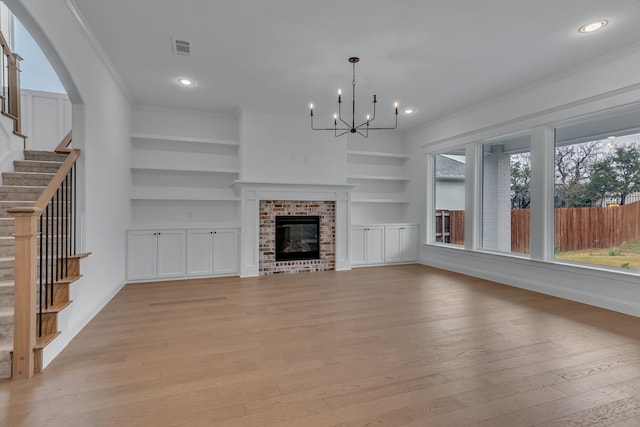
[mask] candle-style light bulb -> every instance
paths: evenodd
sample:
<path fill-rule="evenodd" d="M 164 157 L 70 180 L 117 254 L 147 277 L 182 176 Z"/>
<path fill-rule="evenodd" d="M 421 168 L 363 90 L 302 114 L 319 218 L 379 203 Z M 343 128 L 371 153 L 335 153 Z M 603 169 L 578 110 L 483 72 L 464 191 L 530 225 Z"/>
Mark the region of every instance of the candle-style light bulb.
<path fill-rule="evenodd" d="M 370 116 L 368 113 L 366 117 L 367 122 L 371 121 L 370 120 Z"/>
<path fill-rule="evenodd" d="M 338 102 L 342 102 L 341 101 L 342 92 L 340 88 L 338 91 Z"/>
<path fill-rule="evenodd" d="M 313 115 L 313 104 L 310 104 L 310 115 Z"/>
<path fill-rule="evenodd" d="M 377 102 L 377 98 L 375 92 L 373 95 L 373 102 L 375 103 Z"/>
<path fill-rule="evenodd" d="M 334 126 L 338 125 L 337 124 L 337 114 L 334 114 L 333 118 L 334 120 Z"/>
<path fill-rule="evenodd" d="M 398 114 L 398 104 L 399 103 L 395 102 L 395 114 Z"/>

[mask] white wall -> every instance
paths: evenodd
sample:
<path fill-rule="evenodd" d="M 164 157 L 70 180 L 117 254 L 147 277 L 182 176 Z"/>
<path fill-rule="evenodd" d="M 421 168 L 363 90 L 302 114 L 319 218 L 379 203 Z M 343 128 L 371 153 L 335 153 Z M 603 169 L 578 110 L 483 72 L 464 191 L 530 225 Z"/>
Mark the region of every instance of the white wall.
<path fill-rule="evenodd" d="M 79 215 L 82 239 L 79 249 L 92 252 L 91 256 L 82 262 L 81 270 L 84 278 L 72 285 L 71 298 L 74 302 L 62 312 L 59 318 L 59 327 L 63 332 L 44 352 L 45 366 L 59 352 L 118 291 L 125 283 L 125 228 L 130 222 L 131 215 L 128 196 L 130 187 L 129 160 L 130 145 L 129 138 L 131 111 L 125 95 L 115 78 L 88 40 L 66 4 L 62 1 L 40 0 L 8 0 L 7 5 L 34 37 L 58 73 L 73 104 L 73 146 L 82 150 L 79 167 Z"/>
<path fill-rule="evenodd" d="M 13 164 L 14 160 L 23 160 L 24 139 L 18 136 L 13 133 L 14 125 L 14 120 L 4 116 L 0 116 L 0 172 L 11 172 L 15 169 Z"/>
<path fill-rule="evenodd" d="M 21 89 L 21 119 L 22 133 L 27 136 L 26 149 L 53 151 L 55 148 L 71 129 L 72 121 L 72 106 L 67 94 Z"/>
<path fill-rule="evenodd" d="M 548 80 L 434 122 L 412 132 L 409 136 L 413 156 L 409 164 L 412 181 L 410 185 L 411 196 L 423 209 L 410 208 L 411 221 L 419 222 L 425 228 L 427 206 L 432 206 L 426 196 L 431 193 L 425 185 L 428 167 L 423 153 L 421 161 L 416 160 L 419 153 L 459 146 L 511 133 L 640 102 L 640 76 L 636 71 L 640 66 L 640 47 L 636 46 L 574 69 Z M 517 257 L 469 251 L 432 244 L 423 244 L 421 252 L 421 261 L 425 264 L 484 278 L 640 316 L 640 295 L 637 291 L 638 276 L 634 275 L 526 259 Z M 471 190 L 466 205 L 479 203 L 476 193 L 477 184 L 468 179 Z M 542 234 L 543 230 L 534 228 L 545 221 L 532 222 L 532 236 Z M 533 149 L 544 142 L 543 132 L 539 132 L 541 137 L 532 139 Z"/>
<path fill-rule="evenodd" d="M 205 113 L 201 112 L 149 107 L 136 107 L 132 113 L 132 133 L 194 138 L 227 140 L 238 141 L 238 126 L 237 117 L 230 115 Z"/>
<path fill-rule="evenodd" d="M 309 126 L 308 118 L 296 116 L 286 116 L 274 114 L 243 111 L 240 120 L 240 180 L 247 181 L 282 183 L 346 184 L 346 141 L 344 137 L 336 138 L 332 132 L 312 131 Z"/>

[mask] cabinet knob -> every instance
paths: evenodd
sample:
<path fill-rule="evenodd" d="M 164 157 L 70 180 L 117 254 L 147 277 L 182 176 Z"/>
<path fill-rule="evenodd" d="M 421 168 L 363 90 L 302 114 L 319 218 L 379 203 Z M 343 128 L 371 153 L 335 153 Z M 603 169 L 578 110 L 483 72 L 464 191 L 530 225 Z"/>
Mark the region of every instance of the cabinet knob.
<path fill-rule="evenodd" d="M 211 230 L 210 234 L 214 234 L 213 230 L 212 232 Z"/>

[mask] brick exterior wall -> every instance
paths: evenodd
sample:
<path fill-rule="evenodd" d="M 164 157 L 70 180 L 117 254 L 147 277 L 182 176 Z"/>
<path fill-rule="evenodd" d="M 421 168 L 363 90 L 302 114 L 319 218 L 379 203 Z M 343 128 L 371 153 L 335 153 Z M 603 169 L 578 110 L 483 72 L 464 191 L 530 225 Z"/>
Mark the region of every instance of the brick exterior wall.
<path fill-rule="evenodd" d="M 259 208 L 259 275 L 284 274 L 318 271 L 335 270 L 335 201 L 289 201 L 261 200 Z M 276 262 L 275 257 L 275 222 L 276 216 L 320 216 L 320 260 L 292 260 Z"/>

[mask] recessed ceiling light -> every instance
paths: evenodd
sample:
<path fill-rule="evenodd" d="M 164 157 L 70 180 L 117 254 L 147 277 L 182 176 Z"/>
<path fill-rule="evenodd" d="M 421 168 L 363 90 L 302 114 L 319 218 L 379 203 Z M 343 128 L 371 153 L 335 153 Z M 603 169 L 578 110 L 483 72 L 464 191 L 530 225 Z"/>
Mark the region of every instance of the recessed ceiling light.
<path fill-rule="evenodd" d="M 598 20 L 586 24 L 580 27 L 578 31 L 581 33 L 588 33 L 596 31 L 601 29 L 605 27 L 608 23 L 608 21 L 604 20 Z"/>
<path fill-rule="evenodd" d="M 403 108 L 403 113 L 409 115 L 413 114 L 416 111 L 412 108 L 405 108 L 404 110 Z"/>
<path fill-rule="evenodd" d="M 610 136 L 608 136 L 607 139 L 614 139 L 617 137 L 613 135 Z"/>
<path fill-rule="evenodd" d="M 179 84 L 183 86 L 193 86 L 195 85 L 195 81 L 191 79 L 185 78 L 179 78 L 178 81 Z"/>

